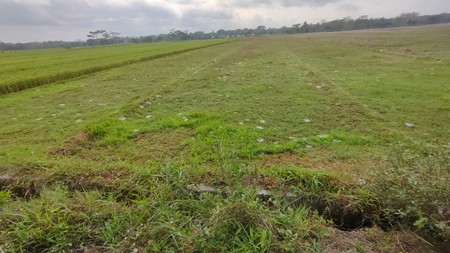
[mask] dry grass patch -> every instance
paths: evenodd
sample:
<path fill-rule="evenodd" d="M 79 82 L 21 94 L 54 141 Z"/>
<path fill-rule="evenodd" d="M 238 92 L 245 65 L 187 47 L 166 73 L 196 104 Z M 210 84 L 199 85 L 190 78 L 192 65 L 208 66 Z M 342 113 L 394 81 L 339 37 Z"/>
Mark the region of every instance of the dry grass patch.
<path fill-rule="evenodd" d="M 318 149 L 314 149 L 307 152 L 307 154 L 287 152 L 265 155 L 259 160 L 255 162 L 256 166 L 266 168 L 287 167 L 292 166 L 294 167 L 311 168 L 330 170 L 347 173 L 353 173 L 362 171 L 366 172 L 377 166 L 375 161 L 364 157 L 359 158 L 353 157 L 340 157 L 341 155 L 336 150 L 329 148 L 322 148 Z"/>
<path fill-rule="evenodd" d="M 361 253 L 359 252 L 372 253 L 397 252 L 436 252 L 427 244 L 411 233 L 408 233 L 400 231 L 394 231 L 387 233 L 380 228 L 376 226 L 376 227 L 350 231 L 344 231 L 334 228 L 330 228 L 331 234 L 328 238 L 323 241 L 323 248 L 324 252 L 333 253 L 349 252 Z"/>
<path fill-rule="evenodd" d="M 64 144 L 49 153 L 52 155 L 75 156 L 79 154 L 84 150 L 89 150 L 94 147 L 93 142 L 93 136 L 86 132 L 80 132 L 68 138 L 64 143 Z"/>
<path fill-rule="evenodd" d="M 191 129 L 179 128 L 181 129 L 166 130 L 162 132 L 149 132 L 138 135 L 130 140 L 119 145 L 111 146 L 96 145 L 95 139 L 91 134 L 84 132 L 78 133 L 66 140 L 64 144 L 49 153 L 54 156 L 67 156 L 84 160 L 101 161 L 126 161 L 135 164 L 146 164 L 147 162 L 154 161 L 160 162 L 169 159 L 188 158 L 190 150 L 183 142 L 188 138 L 191 138 L 195 135 Z"/>
<path fill-rule="evenodd" d="M 133 139 L 133 143 L 134 149 L 140 150 L 133 155 L 133 160 L 138 163 L 144 163 L 150 160 L 156 160 L 160 161 L 169 158 L 187 158 L 190 151 L 187 145 L 183 143 L 186 139 L 195 137 L 195 135 L 192 129 L 181 128 L 179 129 L 169 130 L 162 132 L 157 132 L 145 133 L 140 135 Z"/>

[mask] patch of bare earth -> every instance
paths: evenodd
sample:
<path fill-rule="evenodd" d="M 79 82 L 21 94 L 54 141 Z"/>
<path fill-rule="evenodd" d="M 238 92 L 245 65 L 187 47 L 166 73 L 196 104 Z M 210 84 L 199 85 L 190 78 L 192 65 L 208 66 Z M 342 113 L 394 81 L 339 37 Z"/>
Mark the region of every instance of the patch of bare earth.
<path fill-rule="evenodd" d="M 289 166 L 308 168 L 327 169 L 339 171 L 339 172 L 346 171 L 357 171 L 360 167 L 368 168 L 374 166 L 374 161 L 351 158 L 337 158 L 335 151 L 328 149 L 317 149 L 309 151 L 307 154 L 297 154 L 288 152 L 266 155 L 256 162 L 257 166 L 262 167 L 291 167 Z"/>
<path fill-rule="evenodd" d="M 93 138 L 89 133 L 85 132 L 80 132 L 68 138 L 64 143 L 64 144 L 49 153 L 52 155 L 75 156 L 82 153 L 82 152 L 86 150 L 89 150 L 94 147 Z"/>
<path fill-rule="evenodd" d="M 331 229 L 332 235 L 323 241 L 324 248 L 324 252 L 333 253 L 339 253 L 344 252 L 353 253 L 364 252 L 368 253 L 411 252 L 436 252 L 429 246 L 411 233 L 399 231 L 385 232 L 380 228 L 375 226 L 376 227 L 350 231 L 343 231 L 335 228 Z"/>
<path fill-rule="evenodd" d="M 3 166 L 0 166 L 0 191 L 7 191 L 11 192 L 12 196 L 17 197 L 30 198 L 39 195 L 40 190 L 43 186 L 44 178 L 43 174 L 47 170 L 44 165 L 29 163 L 22 164 L 11 164 Z"/>
<path fill-rule="evenodd" d="M 131 155 L 134 162 L 139 163 L 144 163 L 150 160 L 160 161 L 165 159 L 178 158 L 188 158 L 190 150 L 187 145 L 182 144 L 186 139 L 194 137 L 194 132 L 190 129 L 178 129 L 170 131 L 160 132 L 145 133 L 133 139 L 133 147 L 137 152 Z"/>
<path fill-rule="evenodd" d="M 89 174 L 80 174 L 69 176 L 63 175 L 59 177 L 56 177 L 47 184 L 62 184 L 66 186 L 72 190 L 97 190 L 95 189 L 109 190 L 118 188 L 123 181 L 129 181 L 131 177 L 130 172 L 126 170 L 116 169 L 118 170 L 113 170 L 105 171 L 97 173 Z"/>
<path fill-rule="evenodd" d="M 87 160 L 100 161 L 104 160 L 109 161 L 128 161 L 137 164 L 144 164 L 151 161 L 163 161 L 167 159 L 182 158 L 186 158 L 189 154 L 189 150 L 187 146 L 183 145 L 183 141 L 194 136 L 193 131 L 188 129 L 169 130 L 171 131 L 143 133 L 134 138 L 129 142 L 109 147 L 104 147 L 96 145 L 94 139 L 87 133 L 82 132 L 75 135 L 66 140 L 64 144 L 54 150 L 49 154 L 57 156 L 67 156 L 79 159 Z"/>

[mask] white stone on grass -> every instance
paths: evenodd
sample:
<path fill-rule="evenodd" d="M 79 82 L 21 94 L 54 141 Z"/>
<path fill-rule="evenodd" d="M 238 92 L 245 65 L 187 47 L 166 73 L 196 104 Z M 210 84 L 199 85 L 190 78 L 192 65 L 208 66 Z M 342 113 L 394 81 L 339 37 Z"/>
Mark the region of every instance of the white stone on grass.
<path fill-rule="evenodd" d="M 306 118 L 303 120 L 305 123 L 310 123 L 312 121 L 310 119 Z"/>
<path fill-rule="evenodd" d="M 121 116 L 118 118 L 121 122 L 122 121 L 126 120 L 126 117 L 125 116 Z"/>
<path fill-rule="evenodd" d="M 256 140 L 260 143 L 264 142 L 265 140 L 263 138 L 259 138 Z"/>
<path fill-rule="evenodd" d="M 267 122 L 263 119 L 259 121 L 261 122 L 260 123 L 266 124 L 265 123 Z"/>
<path fill-rule="evenodd" d="M 148 119 L 152 118 L 152 115 L 148 115 L 147 114 L 146 119 Z"/>
<path fill-rule="evenodd" d="M 80 123 L 84 121 L 82 119 L 78 119 L 74 122 L 76 123 Z"/>
<path fill-rule="evenodd" d="M 256 128 L 261 130 L 265 128 L 261 126 L 256 126 Z"/>
<path fill-rule="evenodd" d="M 414 124 L 412 123 L 408 123 L 408 122 L 404 124 L 408 127 L 414 127 Z"/>

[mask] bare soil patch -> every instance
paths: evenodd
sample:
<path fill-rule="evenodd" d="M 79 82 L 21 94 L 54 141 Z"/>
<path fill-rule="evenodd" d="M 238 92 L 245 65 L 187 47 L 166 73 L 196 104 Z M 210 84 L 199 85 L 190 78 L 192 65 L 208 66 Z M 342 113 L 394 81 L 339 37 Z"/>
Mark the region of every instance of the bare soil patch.
<path fill-rule="evenodd" d="M 170 158 L 187 158 L 189 154 L 189 150 L 188 146 L 183 143 L 186 139 L 195 137 L 194 132 L 190 129 L 184 129 L 183 128 L 174 130 L 162 132 L 154 132 L 142 134 L 137 137 L 133 139 L 133 148 L 140 151 L 132 154 L 133 160 L 138 163 L 144 163 L 150 160 L 155 160 L 159 161 Z"/>
<path fill-rule="evenodd" d="M 330 169 L 339 171 L 346 170 L 350 167 L 355 166 L 356 161 L 349 159 L 335 159 L 331 161 L 328 158 L 333 156 L 335 151 L 328 149 L 319 149 L 310 151 L 306 154 L 297 154 L 289 152 L 280 153 L 276 154 L 272 154 L 264 156 L 257 164 L 262 167 L 288 167 L 290 166 L 307 168 Z"/>
<path fill-rule="evenodd" d="M 72 136 L 65 141 L 63 145 L 50 152 L 51 156 L 52 155 L 75 156 L 82 153 L 82 151 L 86 150 L 90 150 L 94 145 L 94 139 L 89 133 L 85 132 L 81 132 Z"/>
<path fill-rule="evenodd" d="M 425 243 L 411 233 L 400 231 L 393 231 L 389 233 L 384 232 L 381 228 L 374 226 L 375 227 L 349 231 L 343 231 L 335 228 L 331 229 L 332 234 L 324 243 L 324 252 L 334 253 L 347 252 L 365 252 L 369 253 L 392 252 L 436 252 Z"/>

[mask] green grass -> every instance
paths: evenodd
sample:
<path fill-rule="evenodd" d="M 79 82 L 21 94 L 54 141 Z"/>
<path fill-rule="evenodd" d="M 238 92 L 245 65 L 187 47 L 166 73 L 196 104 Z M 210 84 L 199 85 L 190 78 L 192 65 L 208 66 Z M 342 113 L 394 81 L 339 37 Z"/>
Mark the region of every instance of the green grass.
<path fill-rule="evenodd" d="M 344 252 L 380 251 L 443 252 L 448 244 L 448 202 L 449 106 L 448 65 L 450 61 L 449 26 L 294 36 L 250 38 L 176 54 L 99 72 L 80 78 L 53 83 L 2 96 L 0 100 L 0 247 L 4 252 L 116 251 L 156 252 L 167 251 L 206 252 Z M 352 221 L 357 225 L 374 225 L 350 232 L 337 230 L 335 226 L 349 228 Z M 196 185 L 214 186 L 216 191 L 203 194 L 191 189 Z M 265 199 L 257 196 L 260 189 L 271 191 L 272 197 Z M 112 50 L 111 46 L 88 50 Z"/>
<path fill-rule="evenodd" d="M 165 43 L 140 44 L 96 47 L 83 48 L 63 49 L 30 50 L 24 51 L 3 52 L 0 56 L 0 94 L 15 92 L 34 87 L 58 81 L 74 78 L 104 70 L 144 61 L 197 49 L 200 48 L 224 43 L 230 40 L 220 40 L 190 41 L 189 42 Z"/>

